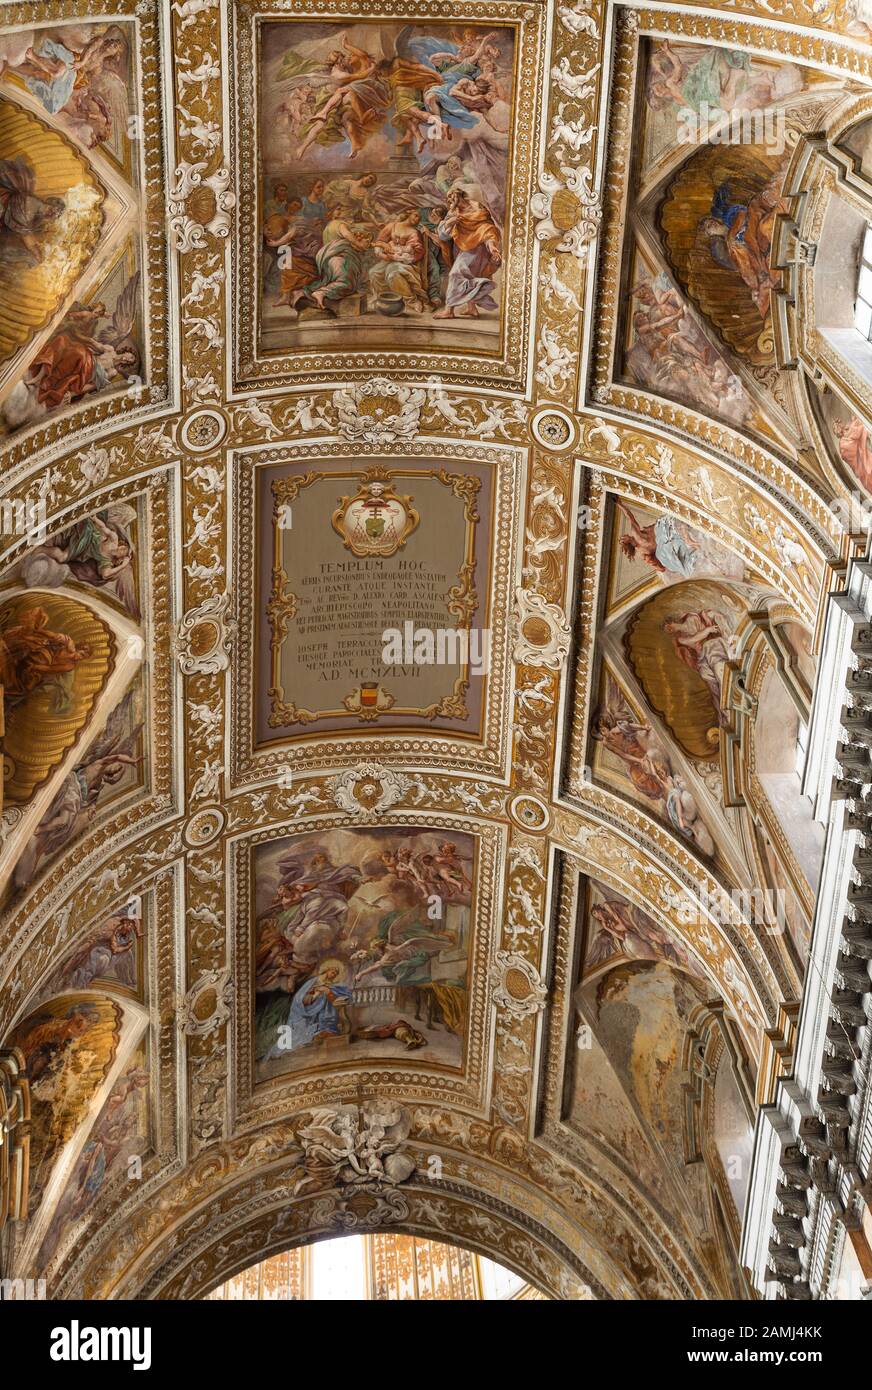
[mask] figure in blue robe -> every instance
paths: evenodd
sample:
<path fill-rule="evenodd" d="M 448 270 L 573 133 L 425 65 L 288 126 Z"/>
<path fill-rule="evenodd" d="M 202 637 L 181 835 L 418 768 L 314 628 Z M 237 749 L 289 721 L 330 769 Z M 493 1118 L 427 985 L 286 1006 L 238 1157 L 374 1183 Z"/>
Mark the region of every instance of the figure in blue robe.
<path fill-rule="evenodd" d="M 689 545 L 679 531 L 674 517 L 665 514 L 654 523 L 655 551 L 656 556 L 666 571 L 690 577 L 694 574 L 697 557 L 697 551 Z"/>
<path fill-rule="evenodd" d="M 737 220 L 742 219 L 734 239 L 744 246 L 745 240 L 745 228 L 744 224 L 747 220 L 748 209 L 747 204 L 735 200 L 735 196 L 729 182 L 724 182 L 716 188 L 711 207 L 711 220 L 722 224 L 732 233 Z M 709 238 L 709 250 L 712 258 L 726 269 L 735 272 L 737 267 L 723 238 L 715 236 Z"/>
<path fill-rule="evenodd" d="M 55 76 L 48 80 L 33 76 L 25 77 L 25 84 L 50 114 L 56 114 L 64 108 L 72 95 L 76 83 L 75 55 L 63 45 L 51 39 L 45 39 L 39 50 L 40 56 L 60 61 L 64 66 Z"/>
<path fill-rule="evenodd" d="M 335 967 L 328 967 L 307 980 L 294 995 L 288 1016 L 288 1024 L 290 1028 L 290 1050 L 296 1050 L 323 1036 L 339 1036 L 342 1031 L 342 1009 L 351 1000 L 352 992 L 349 987 L 336 983 L 339 972 Z"/>
<path fill-rule="evenodd" d="M 461 129 L 471 129 L 479 123 L 479 117 L 471 112 L 455 97 L 451 95 L 453 88 L 462 78 L 478 78 L 481 70 L 477 63 L 462 57 L 456 44 L 434 37 L 408 37 L 405 31 L 397 39 L 397 51 L 401 56 L 413 58 L 426 67 L 430 67 L 441 81 L 428 90 L 426 96 L 429 110 L 431 99 L 438 106 L 441 118 L 447 125 Z"/>

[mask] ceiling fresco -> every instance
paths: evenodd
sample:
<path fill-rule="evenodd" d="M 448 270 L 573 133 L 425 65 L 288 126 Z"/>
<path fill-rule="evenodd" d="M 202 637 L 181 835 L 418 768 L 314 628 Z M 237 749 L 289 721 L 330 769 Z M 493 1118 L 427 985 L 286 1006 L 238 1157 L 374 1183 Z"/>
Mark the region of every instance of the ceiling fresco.
<path fill-rule="evenodd" d="M 295 1299 L 312 1244 L 350 1231 L 374 1244 L 382 1284 L 412 1279 L 391 1241 L 449 1250 L 435 1284 L 473 1288 L 465 1260 L 498 1260 L 542 1299 L 742 1300 L 757 1294 L 740 1252 L 756 1117 L 787 1073 L 826 875 L 825 823 L 802 776 L 821 691 L 828 606 L 865 544 L 852 511 L 872 498 L 872 385 L 828 318 L 826 219 L 871 217 L 872 33 L 859 4 L 724 5 L 470 0 L 321 5 L 317 0 L 111 0 L 97 18 L 86 0 L 0 5 L 0 1061 L 30 1086 L 29 1214 L 0 1225 L 0 1275 L 46 1278 L 49 1298 L 235 1299 L 253 1266 L 277 1257 Z"/>
<path fill-rule="evenodd" d="M 467 980 L 472 932 L 470 908 L 475 889 L 473 837 L 442 836 L 431 831 L 393 833 L 339 830 L 282 842 L 259 854 L 255 870 L 257 928 L 255 933 L 256 1049 L 258 1080 L 283 1072 L 356 1059 L 357 1050 L 377 1056 L 398 1057 L 427 1048 L 426 1060 L 457 1068 L 462 1067 L 466 1019 Z"/>
<path fill-rule="evenodd" d="M 540 98 L 544 5 L 465 6 L 451 24 L 435 19 L 438 7 L 400 7 L 395 22 L 366 17 L 324 21 L 314 3 L 292 18 L 259 5 L 234 5 L 233 34 L 241 58 L 235 72 L 241 188 L 237 251 L 240 336 L 238 366 L 240 381 L 271 381 L 296 368 L 316 369 L 322 352 L 331 352 L 353 372 L 369 361 L 426 371 L 428 358 L 440 375 L 491 378 L 492 384 L 520 383 L 525 373 L 525 327 L 530 311 L 531 223 L 526 199 L 514 191 L 528 182 L 533 158 L 532 112 Z M 183 117 L 197 153 L 208 157 L 221 141 L 218 127 L 193 110 Z"/>

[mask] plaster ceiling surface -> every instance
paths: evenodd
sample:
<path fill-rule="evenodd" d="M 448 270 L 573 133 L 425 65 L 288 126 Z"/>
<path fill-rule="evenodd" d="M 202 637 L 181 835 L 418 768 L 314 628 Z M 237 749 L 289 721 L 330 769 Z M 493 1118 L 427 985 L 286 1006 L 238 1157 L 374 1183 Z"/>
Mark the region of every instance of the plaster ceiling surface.
<path fill-rule="evenodd" d="M 199 1298 L 265 1258 L 341 1233 L 453 1243 L 505 1266 L 549 1298 L 708 1299 L 750 1296 L 737 1251 L 754 1118 L 779 1035 L 801 992 L 823 842 L 799 790 L 797 755 L 813 700 L 824 603 L 854 551 L 838 505 L 870 488 L 870 387 L 825 353 L 785 248 L 797 207 L 794 171 L 811 140 L 862 200 L 872 102 L 869 30 L 856 5 L 656 4 L 404 0 L 354 6 L 268 0 L 117 0 L 102 8 L 52 1 L 0 5 L 0 683 L 4 692 L 0 960 L 0 1039 L 23 1054 L 31 1091 L 29 1217 L 7 1231 L 10 1270 L 46 1278 L 50 1298 Z"/>

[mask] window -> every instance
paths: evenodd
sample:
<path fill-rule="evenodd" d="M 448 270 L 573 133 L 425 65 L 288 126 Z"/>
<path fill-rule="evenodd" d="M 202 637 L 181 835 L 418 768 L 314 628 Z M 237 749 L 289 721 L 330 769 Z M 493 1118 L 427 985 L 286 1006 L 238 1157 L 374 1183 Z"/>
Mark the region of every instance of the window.
<path fill-rule="evenodd" d="M 802 777 L 804 771 L 807 754 L 808 736 L 808 726 L 804 723 L 800 721 L 796 742 L 796 760 L 795 769 L 797 774 Z"/>
<path fill-rule="evenodd" d="M 854 310 L 854 323 L 856 328 L 867 341 L 872 341 L 872 226 L 867 226 L 865 231 L 858 275 L 856 300 Z"/>

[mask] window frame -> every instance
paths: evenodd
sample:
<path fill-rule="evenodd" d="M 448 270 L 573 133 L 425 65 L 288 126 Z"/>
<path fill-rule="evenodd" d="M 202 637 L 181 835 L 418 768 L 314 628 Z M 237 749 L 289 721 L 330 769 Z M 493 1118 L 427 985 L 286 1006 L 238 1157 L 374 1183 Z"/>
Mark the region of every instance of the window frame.
<path fill-rule="evenodd" d="M 872 343 L 872 224 L 867 224 L 861 248 L 856 280 L 856 290 L 854 306 L 854 327 L 864 341 Z"/>

